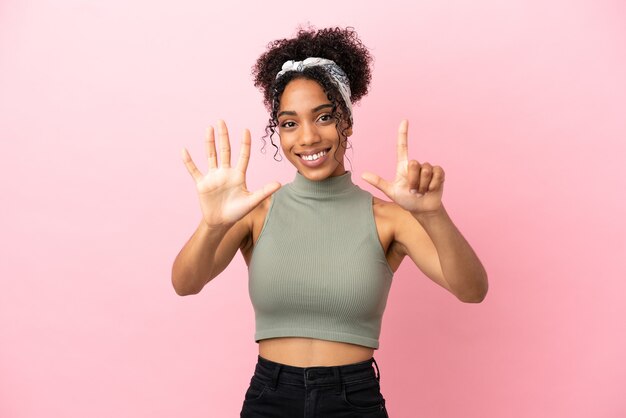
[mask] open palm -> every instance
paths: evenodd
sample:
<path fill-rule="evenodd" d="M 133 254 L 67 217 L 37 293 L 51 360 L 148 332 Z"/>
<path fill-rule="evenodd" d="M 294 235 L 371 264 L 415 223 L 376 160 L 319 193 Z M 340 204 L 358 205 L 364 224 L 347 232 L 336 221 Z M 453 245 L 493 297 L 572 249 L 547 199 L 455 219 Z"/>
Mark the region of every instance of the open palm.
<path fill-rule="evenodd" d="M 208 171 L 204 176 L 197 168 L 187 150 L 183 148 L 183 161 L 188 171 L 195 181 L 204 221 L 211 227 L 230 226 L 242 218 L 257 206 L 266 198 L 282 186 L 277 182 L 268 183 L 261 189 L 254 192 L 248 191 L 245 180 L 246 172 L 250 156 L 250 133 L 246 128 L 242 139 L 239 159 L 235 168 L 231 168 L 231 152 L 228 131 L 224 121 L 218 121 L 218 129 L 220 156 L 220 167 L 218 163 L 214 131 L 212 127 L 208 127 L 205 146 L 208 163 Z"/>

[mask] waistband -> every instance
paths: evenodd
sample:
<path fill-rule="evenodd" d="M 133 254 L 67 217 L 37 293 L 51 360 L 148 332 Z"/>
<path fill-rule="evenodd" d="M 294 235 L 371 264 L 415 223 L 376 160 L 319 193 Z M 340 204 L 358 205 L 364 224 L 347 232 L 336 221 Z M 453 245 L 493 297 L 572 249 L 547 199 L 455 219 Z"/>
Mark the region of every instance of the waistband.
<path fill-rule="evenodd" d="M 337 366 L 318 366 L 302 368 L 283 364 L 271 361 L 258 355 L 258 361 L 255 368 L 255 377 L 269 384 L 270 389 L 275 389 L 279 381 L 283 384 L 287 384 L 305 387 L 314 386 L 322 386 L 339 385 L 346 383 L 364 381 L 373 378 L 380 382 L 380 374 L 378 366 L 374 357 L 362 362 Z"/>

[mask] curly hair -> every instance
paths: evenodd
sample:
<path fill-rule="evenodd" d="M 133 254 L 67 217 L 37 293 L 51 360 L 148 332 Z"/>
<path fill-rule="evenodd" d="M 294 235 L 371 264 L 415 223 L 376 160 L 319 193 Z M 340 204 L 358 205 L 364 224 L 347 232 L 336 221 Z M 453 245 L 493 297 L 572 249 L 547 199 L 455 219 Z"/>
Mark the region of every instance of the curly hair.
<path fill-rule="evenodd" d="M 350 83 L 351 101 L 354 104 L 367 94 L 371 78 L 370 66 L 373 60 L 368 50 L 360 40 L 354 28 L 327 28 L 318 30 L 310 28 L 300 28 L 294 38 L 276 40 L 268 44 L 267 51 L 260 56 L 252 69 L 255 87 L 262 91 L 265 105 L 269 112 L 270 116 L 263 140 L 268 137 L 276 151 L 274 159 L 279 152 L 279 147 L 274 143 L 273 139 L 278 123 L 277 117 L 281 96 L 288 83 L 297 78 L 305 78 L 313 80 L 320 84 L 333 106 L 332 114 L 336 121 L 337 130 L 344 148 L 348 148 L 345 131 L 352 126 L 349 111 L 337 88 L 325 70 L 319 67 L 310 67 L 301 72 L 287 72 L 276 81 L 276 76 L 286 61 L 290 60 L 301 61 L 310 57 L 326 58 L 335 62 L 347 75 Z M 339 126 L 344 126 L 343 130 L 339 132 Z"/>

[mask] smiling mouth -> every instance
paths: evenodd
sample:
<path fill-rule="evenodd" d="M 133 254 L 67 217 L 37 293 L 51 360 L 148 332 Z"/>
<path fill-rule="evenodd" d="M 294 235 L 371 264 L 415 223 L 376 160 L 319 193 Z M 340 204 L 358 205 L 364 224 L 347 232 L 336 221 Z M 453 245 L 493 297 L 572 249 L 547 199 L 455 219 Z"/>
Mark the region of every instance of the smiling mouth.
<path fill-rule="evenodd" d="M 302 159 L 308 161 L 315 161 L 324 156 L 330 151 L 330 148 L 323 150 L 313 154 L 296 154 Z"/>

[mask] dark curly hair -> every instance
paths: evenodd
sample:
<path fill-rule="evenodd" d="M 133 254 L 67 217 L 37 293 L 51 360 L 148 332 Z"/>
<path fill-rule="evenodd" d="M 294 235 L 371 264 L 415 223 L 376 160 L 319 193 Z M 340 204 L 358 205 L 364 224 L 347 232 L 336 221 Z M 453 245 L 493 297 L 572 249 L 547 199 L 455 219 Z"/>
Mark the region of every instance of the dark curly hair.
<path fill-rule="evenodd" d="M 354 28 L 327 28 L 318 30 L 310 27 L 298 29 L 296 37 L 289 39 L 279 39 L 268 44 L 267 51 L 260 56 L 252 69 L 254 85 L 262 91 L 265 105 L 270 115 L 263 140 L 269 136 L 272 146 L 276 149 L 275 160 L 280 148 L 274 143 L 273 138 L 278 124 L 277 115 L 282 93 L 289 82 L 297 78 L 305 78 L 313 80 L 320 84 L 333 106 L 332 111 L 342 146 L 349 148 L 345 131 L 353 125 L 348 109 L 337 88 L 325 70 L 319 67 L 310 67 L 301 72 L 287 72 L 276 81 L 276 76 L 286 61 L 290 60 L 301 61 L 310 57 L 326 58 L 335 62 L 346 74 L 350 82 L 351 102 L 354 104 L 367 94 L 371 76 L 370 66 L 373 60 L 368 50 L 360 40 Z M 340 126 L 345 128 L 340 132 Z"/>

